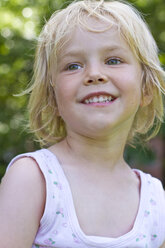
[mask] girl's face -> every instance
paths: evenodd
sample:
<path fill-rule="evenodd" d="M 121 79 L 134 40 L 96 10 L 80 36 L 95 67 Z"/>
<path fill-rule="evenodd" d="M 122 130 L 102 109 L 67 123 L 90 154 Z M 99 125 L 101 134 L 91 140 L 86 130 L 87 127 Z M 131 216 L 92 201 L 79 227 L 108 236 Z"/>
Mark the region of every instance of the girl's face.
<path fill-rule="evenodd" d="M 112 133 L 121 129 L 128 133 L 130 129 L 133 121 L 140 104 L 141 98 L 141 83 L 142 73 L 141 66 L 128 46 L 118 33 L 117 28 L 113 27 L 107 31 L 99 33 L 90 32 L 78 27 L 71 35 L 71 37 L 58 54 L 57 71 L 55 78 L 55 89 L 56 97 L 59 113 L 65 122 L 66 126 L 67 132 L 73 132 L 90 137 L 106 137 Z"/>

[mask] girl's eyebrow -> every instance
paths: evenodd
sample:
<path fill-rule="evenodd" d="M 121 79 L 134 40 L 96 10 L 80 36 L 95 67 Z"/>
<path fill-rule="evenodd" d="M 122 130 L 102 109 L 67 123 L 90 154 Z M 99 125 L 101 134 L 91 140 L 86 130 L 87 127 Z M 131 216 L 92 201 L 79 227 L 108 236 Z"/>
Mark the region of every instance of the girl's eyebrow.
<path fill-rule="evenodd" d="M 67 53 L 60 54 L 60 59 L 67 58 L 65 57 L 70 57 L 83 56 L 86 51 L 85 50 L 80 48 L 81 49 L 77 48 L 79 49 L 74 48 L 73 50 L 71 49 L 72 50 L 65 52 Z M 122 46 L 115 45 L 113 46 L 106 46 L 102 47 L 99 49 L 99 53 L 106 52 L 104 53 L 108 52 L 111 52 L 116 51 L 128 53 L 128 49 L 127 49 Z"/>
<path fill-rule="evenodd" d="M 85 51 L 81 49 L 74 49 L 69 51 L 68 51 L 65 53 L 59 55 L 60 58 L 62 59 L 68 57 L 74 57 L 79 55 L 79 56 L 83 55 Z"/>
<path fill-rule="evenodd" d="M 127 52 L 128 54 L 128 49 L 124 48 L 126 47 L 116 45 L 114 46 L 108 46 L 103 48 L 102 51 L 109 52 L 117 51 L 122 52 Z"/>

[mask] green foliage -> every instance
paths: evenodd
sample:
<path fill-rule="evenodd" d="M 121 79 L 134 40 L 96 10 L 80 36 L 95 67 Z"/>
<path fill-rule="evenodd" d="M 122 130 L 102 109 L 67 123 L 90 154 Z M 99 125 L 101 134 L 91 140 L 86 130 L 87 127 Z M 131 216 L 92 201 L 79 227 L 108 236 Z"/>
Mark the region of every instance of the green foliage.
<path fill-rule="evenodd" d="M 5 171 L 5 167 L 14 155 L 36 149 L 38 145 L 34 143 L 33 139 L 23 127 L 27 117 L 26 107 L 27 105 L 28 96 L 17 97 L 13 95 L 19 93 L 28 86 L 32 76 L 33 58 L 34 58 L 36 38 L 45 22 L 56 9 L 64 7 L 69 3 L 63 0 L 9 0 L 1 0 L 0 5 L 0 149 L 0 178 Z M 143 13 L 145 18 L 151 29 L 160 49 L 160 60 L 163 65 L 165 65 L 165 33 L 164 29 L 165 25 L 165 7 L 164 0 L 140 0 L 134 1 L 130 1 Z M 132 151 L 127 153 L 127 157 L 130 159 L 130 153 L 136 153 Z M 161 132 L 165 137 L 165 126 Z M 140 156 L 143 158 L 144 154 Z"/>

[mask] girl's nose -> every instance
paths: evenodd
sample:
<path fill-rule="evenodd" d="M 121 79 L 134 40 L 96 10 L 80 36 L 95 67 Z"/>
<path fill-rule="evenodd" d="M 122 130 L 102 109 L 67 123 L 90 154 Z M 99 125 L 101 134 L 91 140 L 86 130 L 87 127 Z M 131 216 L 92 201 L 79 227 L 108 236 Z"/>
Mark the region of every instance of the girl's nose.
<path fill-rule="evenodd" d="M 95 75 L 86 77 L 85 81 L 84 79 L 84 83 L 85 85 L 98 84 L 102 84 L 107 82 L 108 80 L 107 76 L 103 75 L 99 74 L 101 75 Z"/>

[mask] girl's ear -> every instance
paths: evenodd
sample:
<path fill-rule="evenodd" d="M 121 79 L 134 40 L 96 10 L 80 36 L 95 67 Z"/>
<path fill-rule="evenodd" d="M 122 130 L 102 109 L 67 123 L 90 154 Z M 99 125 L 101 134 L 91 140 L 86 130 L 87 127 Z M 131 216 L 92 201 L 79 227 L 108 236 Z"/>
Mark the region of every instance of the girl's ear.
<path fill-rule="evenodd" d="M 140 107 L 144 107 L 148 106 L 151 102 L 153 98 L 153 95 L 151 94 L 147 94 L 146 92 L 142 94 L 141 102 L 140 103 Z"/>
<path fill-rule="evenodd" d="M 53 94 L 54 101 L 56 110 L 56 116 L 59 117 L 61 116 L 59 112 L 58 105 L 56 99 L 55 86 L 55 80 L 52 80 L 51 78 L 50 83 L 50 88 L 52 89 L 50 89 Z"/>
<path fill-rule="evenodd" d="M 61 115 L 60 115 L 58 107 L 57 108 L 57 112 L 56 113 L 57 117 L 61 117 Z"/>

